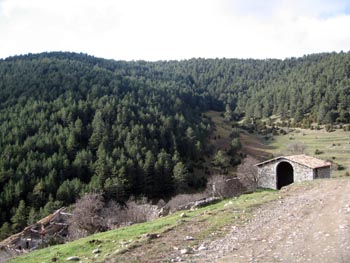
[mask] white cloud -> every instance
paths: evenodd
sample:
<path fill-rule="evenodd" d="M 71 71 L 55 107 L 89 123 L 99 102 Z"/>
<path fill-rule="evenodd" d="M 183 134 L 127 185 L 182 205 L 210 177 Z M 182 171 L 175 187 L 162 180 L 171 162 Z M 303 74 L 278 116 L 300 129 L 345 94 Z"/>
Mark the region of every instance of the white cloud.
<path fill-rule="evenodd" d="M 195 57 L 248 57 L 261 58 L 276 57 L 281 58 L 318 52 L 348 50 L 350 46 L 350 35 L 345 31 L 350 25 L 349 5 L 342 0 L 244 0 L 127 0 L 104 0 L 94 1 L 72 0 L 0 0 L 0 57 L 26 53 L 32 53 L 57 50 L 83 52 L 102 57 L 127 60 L 136 59 L 154 60 L 163 59 L 179 59 Z"/>

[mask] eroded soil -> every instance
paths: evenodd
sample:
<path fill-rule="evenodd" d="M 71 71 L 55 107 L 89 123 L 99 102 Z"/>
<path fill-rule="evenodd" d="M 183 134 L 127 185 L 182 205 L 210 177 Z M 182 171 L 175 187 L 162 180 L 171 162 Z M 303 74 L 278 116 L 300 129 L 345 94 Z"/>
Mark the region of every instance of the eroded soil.
<path fill-rule="evenodd" d="M 350 262 L 350 180 L 341 179 L 321 180 L 316 183 L 287 188 L 281 191 L 281 198 L 277 201 L 270 203 L 255 210 L 253 219 L 243 227 L 233 227 L 225 238 L 214 241 L 209 244 L 208 249 L 196 255 L 191 262 L 314 262 Z"/>

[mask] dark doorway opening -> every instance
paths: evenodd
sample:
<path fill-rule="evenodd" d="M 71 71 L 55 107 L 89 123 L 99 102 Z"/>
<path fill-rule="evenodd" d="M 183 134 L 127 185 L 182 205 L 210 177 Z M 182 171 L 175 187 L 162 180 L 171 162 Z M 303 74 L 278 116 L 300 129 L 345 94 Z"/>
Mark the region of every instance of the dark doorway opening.
<path fill-rule="evenodd" d="M 277 189 L 281 189 L 282 187 L 293 183 L 294 181 L 294 173 L 293 168 L 291 164 L 287 162 L 282 162 L 278 164 L 276 173 L 277 177 Z"/>

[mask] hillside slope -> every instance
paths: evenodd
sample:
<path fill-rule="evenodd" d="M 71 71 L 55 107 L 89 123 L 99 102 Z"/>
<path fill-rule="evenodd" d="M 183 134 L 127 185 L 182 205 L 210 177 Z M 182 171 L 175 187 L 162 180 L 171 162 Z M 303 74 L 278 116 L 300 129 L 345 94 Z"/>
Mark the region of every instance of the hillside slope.
<path fill-rule="evenodd" d="M 147 255 L 155 255 L 157 250 L 155 247 L 161 247 L 163 242 L 167 242 L 165 247 L 177 246 L 181 243 L 180 248 L 186 247 L 186 243 L 182 242 L 183 236 L 177 235 L 176 231 L 170 232 L 168 237 L 154 242 L 150 245 L 131 251 L 120 258 L 111 259 L 107 262 L 121 262 L 128 259 L 132 262 L 141 251 L 144 256 L 139 258 L 141 262 L 163 262 L 170 258 L 175 262 L 217 262 L 224 263 L 235 262 L 239 263 L 254 262 L 318 262 L 322 263 L 339 262 L 350 262 L 350 230 L 350 179 L 332 179 L 309 182 L 288 186 L 278 193 L 278 199 L 254 209 L 250 218 L 242 224 L 233 222 L 220 229 L 221 234 L 227 232 L 224 238 L 219 238 L 213 233 L 207 233 L 206 238 L 200 242 L 203 249 L 197 246 L 195 250 L 188 254 L 181 254 L 180 250 L 169 249 L 167 257 L 154 256 L 149 259 Z M 190 233 L 194 233 L 190 224 L 187 229 Z M 194 226 L 205 231 L 205 225 L 201 226 Z M 196 232 L 195 239 L 201 235 Z"/>
<path fill-rule="evenodd" d="M 208 250 L 198 253 L 196 262 L 265 262 L 350 262 L 350 231 L 350 181 L 345 179 L 321 180 L 288 187 L 280 192 L 281 198 L 258 209 L 254 212 L 252 221 L 242 227 L 233 226 L 224 239 L 217 240 L 208 245 Z"/>
<path fill-rule="evenodd" d="M 34 252 L 17 258 L 13 262 L 28 262 L 32 263 L 53 261 L 58 262 L 66 262 L 66 257 L 77 255 L 85 262 L 150 262 L 259 262 L 263 263 L 270 262 L 350 262 L 349 250 L 350 244 L 349 228 L 350 212 L 350 179 L 322 179 L 288 186 L 279 191 L 268 191 L 245 195 L 193 211 L 185 211 L 185 217 L 178 213 L 150 222 L 103 233 L 60 246 L 56 246 Z M 97 246 L 100 250 L 98 257 L 91 253 Z"/>
<path fill-rule="evenodd" d="M 213 130 L 212 123 L 206 116 L 205 111 L 221 111 L 228 122 L 245 118 L 249 127 L 255 129 L 259 120 L 275 114 L 282 118 L 293 118 L 290 124 L 308 127 L 313 123 L 350 123 L 350 53 L 326 53 L 282 60 L 196 59 L 181 61 L 161 61 L 155 62 L 135 61 L 129 62 L 100 59 L 83 54 L 53 52 L 13 57 L 0 61 L 0 239 L 4 238 L 52 212 L 62 206 L 69 206 L 87 192 L 102 192 L 106 200 L 115 199 L 122 202 L 132 196 L 145 196 L 155 201 L 179 193 L 204 187 L 207 179 L 203 166 L 203 156 L 208 154 L 208 138 Z M 240 161 L 232 159 L 232 166 Z"/>

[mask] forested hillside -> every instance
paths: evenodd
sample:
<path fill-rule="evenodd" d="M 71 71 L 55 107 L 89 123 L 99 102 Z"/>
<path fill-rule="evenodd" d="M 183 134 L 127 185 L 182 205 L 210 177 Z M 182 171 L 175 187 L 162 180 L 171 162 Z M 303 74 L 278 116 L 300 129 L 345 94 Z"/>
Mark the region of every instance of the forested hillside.
<path fill-rule="evenodd" d="M 206 150 L 206 140 L 212 128 L 212 123 L 202 114 L 208 110 L 224 111 L 228 119 L 257 119 L 269 117 L 274 114 L 286 118 L 293 118 L 296 123 L 330 123 L 335 122 L 350 123 L 350 53 L 316 54 L 297 59 L 275 60 L 195 59 L 183 61 L 127 62 L 99 59 L 84 54 L 66 53 L 42 53 L 42 54 L 13 57 L 0 61 L 0 211 L 1 238 L 59 207 L 71 204 L 84 193 L 94 191 L 103 193 L 105 197 L 122 200 L 131 195 L 161 198 L 192 188 L 198 188 L 204 185 L 206 179 L 193 173 L 193 167 L 201 163 L 201 157 Z"/>

